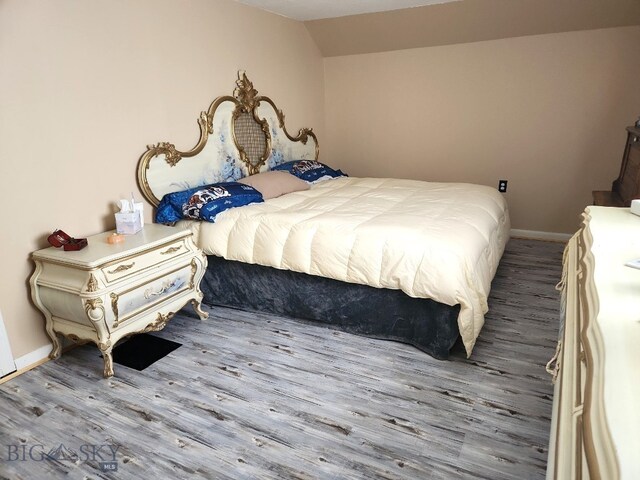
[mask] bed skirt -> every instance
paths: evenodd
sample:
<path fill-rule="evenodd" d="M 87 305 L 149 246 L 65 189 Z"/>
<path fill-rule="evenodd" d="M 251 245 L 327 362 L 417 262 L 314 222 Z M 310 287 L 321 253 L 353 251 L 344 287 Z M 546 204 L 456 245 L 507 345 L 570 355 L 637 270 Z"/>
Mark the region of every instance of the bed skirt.
<path fill-rule="evenodd" d="M 348 283 L 317 276 L 228 260 L 209 255 L 207 270 L 201 284 L 205 304 L 235 308 L 247 311 L 265 312 L 302 320 L 317 322 L 336 329 L 373 338 L 392 340 L 410 344 L 438 359 L 447 359 L 450 351 L 459 335 L 457 321 L 460 305 L 450 306 L 429 299 L 411 298 L 399 290 L 380 289 L 368 286 Z"/>

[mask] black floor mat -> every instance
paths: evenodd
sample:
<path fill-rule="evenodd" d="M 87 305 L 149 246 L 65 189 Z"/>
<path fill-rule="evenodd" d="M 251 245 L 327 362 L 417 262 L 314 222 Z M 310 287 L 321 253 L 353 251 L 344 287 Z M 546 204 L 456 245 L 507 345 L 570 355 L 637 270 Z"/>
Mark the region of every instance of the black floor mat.
<path fill-rule="evenodd" d="M 115 347 L 112 352 L 114 362 L 118 364 L 123 365 L 141 371 L 181 346 L 182 344 L 152 335 L 148 334 L 140 334 L 134 336 L 125 342 Z"/>

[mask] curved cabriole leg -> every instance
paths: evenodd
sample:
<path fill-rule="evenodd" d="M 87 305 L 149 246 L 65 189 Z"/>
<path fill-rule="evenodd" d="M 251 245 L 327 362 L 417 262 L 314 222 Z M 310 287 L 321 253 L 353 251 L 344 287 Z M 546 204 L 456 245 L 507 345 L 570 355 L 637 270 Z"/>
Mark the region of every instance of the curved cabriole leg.
<path fill-rule="evenodd" d="M 196 300 L 192 298 L 191 303 L 195 311 L 201 320 L 206 320 L 209 316 L 208 312 L 206 312 L 202 309 L 202 305 L 201 301 Z"/>
<path fill-rule="evenodd" d="M 51 340 L 53 348 L 49 355 L 49 359 L 56 359 L 60 357 L 61 351 L 61 344 L 57 337 L 57 333 L 53 330 L 53 326 L 51 321 L 47 321 L 46 330 L 47 334 Z"/>
<path fill-rule="evenodd" d="M 113 376 L 113 362 L 111 353 L 113 345 L 110 338 L 110 334 L 105 323 L 105 312 L 102 299 L 100 297 L 85 300 L 85 312 L 89 320 L 93 323 L 97 336 L 96 344 L 102 353 L 104 361 L 104 377 L 107 378 Z"/>
<path fill-rule="evenodd" d="M 35 260 L 36 268 L 30 279 L 31 295 L 33 301 L 37 308 L 42 312 L 45 317 L 45 328 L 47 334 L 51 340 L 53 348 L 49 355 L 49 358 L 56 359 L 61 355 L 61 345 L 53 328 L 53 322 L 51 314 L 47 308 L 43 304 L 40 297 L 40 293 L 37 281 L 42 271 L 42 262 Z"/>
<path fill-rule="evenodd" d="M 104 345 L 98 345 L 98 346 L 102 353 L 104 362 L 104 378 L 109 378 L 114 375 L 113 366 L 112 349 L 112 345 L 109 344 L 108 346 Z"/>

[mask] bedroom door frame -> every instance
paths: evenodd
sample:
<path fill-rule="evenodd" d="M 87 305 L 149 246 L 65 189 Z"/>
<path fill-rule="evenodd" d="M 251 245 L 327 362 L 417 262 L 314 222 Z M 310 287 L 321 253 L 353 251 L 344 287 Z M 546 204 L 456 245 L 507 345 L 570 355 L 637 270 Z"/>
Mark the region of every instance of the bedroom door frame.
<path fill-rule="evenodd" d="M 0 378 L 10 374 L 16 371 L 16 367 L 3 321 L 2 313 L 0 310 Z"/>

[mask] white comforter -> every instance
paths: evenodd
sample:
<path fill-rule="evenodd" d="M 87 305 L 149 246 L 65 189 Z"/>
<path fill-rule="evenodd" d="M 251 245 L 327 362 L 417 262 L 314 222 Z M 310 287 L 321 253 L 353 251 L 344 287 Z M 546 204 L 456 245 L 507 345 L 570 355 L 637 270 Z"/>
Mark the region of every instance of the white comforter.
<path fill-rule="evenodd" d="M 262 203 L 228 210 L 218 216 L 215 223 L 181 222 L 181 227 L 193 229 L 197 244 L 207 253 L 234 260 L 327 277 L 338 280 L 381 288 L 400 289 L 411 297 L 430 298 L 448 305 L 461 304 L 458 326 L 469 356 L 484 322 L 491 282 L 508 239 L 510 226 L 507 206 L 501 194 L 491 187 L 468 184 L 432 183 L 409 180 L 343 177 L 315 184 L 307 191 L 288 194 Z"/>

